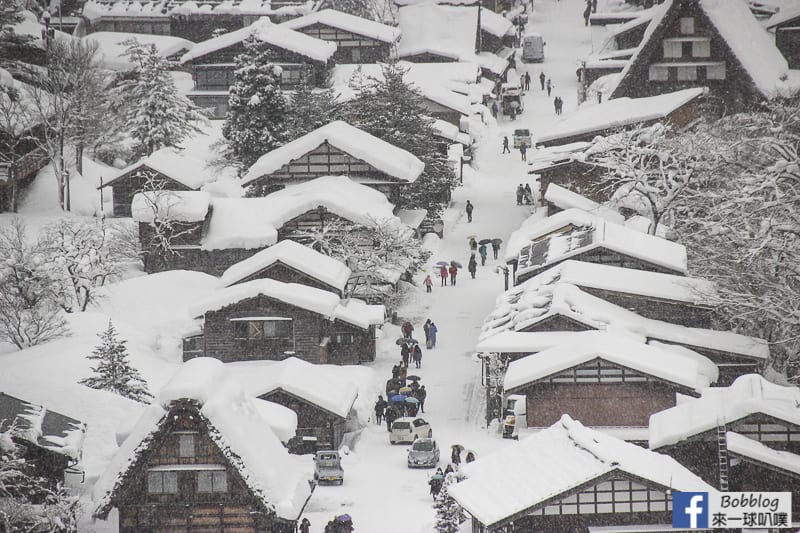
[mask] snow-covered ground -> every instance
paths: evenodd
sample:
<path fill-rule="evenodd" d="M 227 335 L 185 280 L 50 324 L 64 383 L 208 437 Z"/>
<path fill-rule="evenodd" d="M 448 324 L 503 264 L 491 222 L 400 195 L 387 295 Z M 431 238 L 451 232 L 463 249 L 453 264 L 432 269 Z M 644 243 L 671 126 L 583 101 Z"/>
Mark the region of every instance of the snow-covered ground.
<path fill-rule="evenodd" d="M 590 51 L 590 32 L 583 24 L 584 0 L 536 0 L 527 28 L 541 32 L 546 42 L 544 63 L 517 65 L 517 72 L 531 72 L 531 89 L 525 96 L 525 110 L 514 122 L 504 117 L 484 131 L 475 151 L 474 168 L 465 168 L 464 186 L 454 191 L 452 204 L 446 213 L 445 238 L 431 245 L 436 248 L 427 269 L 436 281 L 431 295 L 420 291 L 398 314 L 416 325 L 415 337 L 422 337 L 422 323 L 430 317 L 439 328 L 437 349 L 424 351 L 421 369 L 410 370 L 420 376 L 428 391 L 425 414 L 442 451 L 442 467 L 448 463 L 451 444 L 459 443 L 479 456 L 512 443 L 484 426 L 485 401 L 480 380 L 480 362 L 473 356 L 481 325 L 503 288 L 502 251 L 496 261 L 490 252 L 486 266 L 479 266 L 474 281 L 464 268 L 455 286 L 440 287 L 434 262 L 456 260 L 466 266 L 469 256 L 468 237 L 504 239 L 532 214 L 532 207 L 515 205 L 516 185 L 528 182 L 536 190 L 518 151 L 501 155 L 503 135 L 511 136 L 515 128 L 529 128 L 535 136 L 556 122 L 552 98 L 562 96 L 565 116 L 575 110 L 577 97 L 576 60 Z M 84 453 L 85 483 L 77 484 L 87 502 L 91 487 L 116 449 L 115 436 L 118 426 L 129 426 L 142 410 L 143 405 L 75 383 L 90 372 L 85 356 L 97 345 L 97 335 L 112 317 L 122 337 L 128 340 L 132 362 L 149 382 L 152 391 L 157 391 L 180 363 L 180 335 L 192 326 L 186 308 L 215 289 L 219 279 L 197 273 L 174 272 L 132 278 L 108 288 L 106 297 L 91 312 L 70 317 L 71 337 L 18 353 L 0 345 L 0 390 L 26 398 L 88 423 Z M 427 483 L 432 471 L 407 469 L 405 445 L 390 446 L 386 427 L 370 421 L 344 459 L 345 479 L 343 486 L 318 486 L 304 513 L 312 523 L 311 531 L 320 532 L 335 514 L 350 513 L 357 531 L 391 533 L 432 532 L 434 513 Z M 376 400 L 400 355 L 394 340 L 400 335 L 397 326 L 386 325 L 377 360 L 366 368 L 355 368 L 346 379 L 359 382 L 361 413 Z M 21 212 L 32 230 L 60 215 L 51 195 L 53 176 L 46 180 L 39 179 L 23 202 Z M 111 173 L 111 169 L 93 168 L 86 172 L 85 201 L 79 205 L 80 214 L 90 215 L 99 209 L 99 193 L 94 190 L 100 175 Z M 116 531 L 114 522 L 92 522 L 87 507 L 83 522 L 84 531 Z M 539 88 L 539 72 L 551 78 L 554 88 L 550 97 Z M 473 223 L 468 223 L 463 209 L 467 199 L 475 205 Z"/>

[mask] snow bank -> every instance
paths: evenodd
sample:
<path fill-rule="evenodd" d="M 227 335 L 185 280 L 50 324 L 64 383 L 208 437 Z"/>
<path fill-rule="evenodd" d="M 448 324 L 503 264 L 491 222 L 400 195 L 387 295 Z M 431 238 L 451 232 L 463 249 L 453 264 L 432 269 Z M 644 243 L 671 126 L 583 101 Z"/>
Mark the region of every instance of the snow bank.
<path fill-rule="evenodd" d="M 649 445 L 652 450 L 676 444 L 691 437 L 716 428 L 719 425 L 729 425 L 752 414 L 760 413 L 800 426 L 800 387 L 774 385 L 755 373 L 738 377 L 729 387 L 717 387 L 704 390 L 700 398 L 687 401 L 651 416 Z"/>
<path fill-rule="evenodd" d="M 185 39 L 170 36 L 119 32 L 94 32 L 82 38 L 83 42 L 93 42 L 97 44 L 99 61 L 104 67 L 114 70 L 127 70 L 137 67 L 126 54 L 128 46 L 123 42 L 134 39 L 144 45 L 154 45 L 160 57 L 166 58 L 187 52 L 192 49 L 194 43 Z"/>
<path fill-rule="evenodd" d="M 567 415 L 563 415 L 560 421 L 548 428 L 522 440 L 515 446 L 489 454 L 461 467 L 467 479 L 448 487 L 449 494 L 477 520 L 488 527 L 532 508 L 540 508 L 550 500 L 617 471 L 678 491 L 716 492 L 713 488 L 670 457 L 656 453 L 585 427 Z"/>
<path fill-rule="evenodd" d="M 297 428 L 297 414 L 292 410 L 282 405 L 272 402 L 255 398 L 253 403 L 263 420 L 283 443 L 287 443 L 291 438 L 295 436 Z"/>
<path fill-rule="evenodd" d="M 351 273 L 350 269 L 343 263 L 291 240 L 284 240 L 259 252 L 247 259 L 233 265 L 224 272 L 220 279 L 220 286 L 227 287 L 237 283 L 277 262 L 282 263 L 343 292 Z"/>
<path fill-rule="evenodd" d="M 175 191 L 164 190 L 140 192 L 134 195 L 131 206 L 132 217 L 135 222 L 153 224 L 156 219 L 160 221 L 197 222 L 203 221 L 208 213 L 211 202 L 211 196 L 208 192 L 200 191 Z"/>
<path fill-rule="evenodd" d="M 280 25 L 293 30 L 299 30 L 317 24 L 323 25 L 344 30 L 352 33 L 388 43 L 395 43 L 400 37 L 401 29 L 332 9 L 324 9 L 285 22 Z"/>
<path fill-rule="evenodd" d="M 246 185 L 266 175 L 271 174 L 326 142 L 358 159 L 363 160 L 381 172 L 408 183 L 413 183 L 424 170 L 424 163 L 411 153 L 388 143 L 370 134 L 343 121 L 334 121 L 261 156 L 242 179 L 242 183 Z"/>
<path fill-rule="evenodd" d="M 336 44 L 311 37 L 283 26 L 274 24 L 266 17 L 262 17 L 249 26 L 196 44 L 191 50 L 182 56 L 181 63 L 185 63 L 204 56 L 216 51 L 224 49 L 244 41 L 251 36 L 279 48 L 288 50 L 308 58 L 312 60 L 325 63 L 332 57 L 337 48 Z"/>

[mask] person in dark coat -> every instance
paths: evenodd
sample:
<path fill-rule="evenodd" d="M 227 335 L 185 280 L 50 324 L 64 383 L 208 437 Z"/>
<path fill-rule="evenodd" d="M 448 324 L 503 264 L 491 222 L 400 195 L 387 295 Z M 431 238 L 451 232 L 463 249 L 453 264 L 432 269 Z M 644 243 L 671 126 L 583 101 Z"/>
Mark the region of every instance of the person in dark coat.
<path fill-rule="evenodd" d="M 541 86 L 541 90 L 545 90 L 545 86 L 546 76 L 544 73 L 545 72 L 540 72 L 539 78 Z"/>
<path fill-rule="evenodd" d="M 311 524 L 309 520 L 307 518 L 303 518 L 303 520 L 301 521 L 299 529 L 300 533 L 309 533 Z"/>
<path fill-rule="evenodd" d="M 585 21 L 585 26 L 588 26 L 591 13 L 591 4 L 587 2 L 587 5 L 583 13 L 584 23 Z"/>
<path fill-rule="evenodd" d="M 401 346 L 401 356 L 403 364 L 403 365 L 408 366 L 409 359 L 410 355 L 410 347 L 408 343 L 403 342 Z"/>
<path fill-rule="evenodd" d="M 487 258 L 488 250 L 486 246 L 486 244 L 482 244 L 479 249 L 479 253 L 481 257 L 481 266 L 485 266 L 486 258 Z"/>
<path fill-rule="evenodd" d="M 392 377 L 393 379 L 397 379 L 399 374 L 400 365 L 398 364 L 397 364 L 392 367 Z"/>
<path fill-rule="evenodd" d="M 526 161 L 526 154 L 527 148 L 525 144 L 524 143 L 520 145 L 519 150 L 520 150 L 521 158 L 522 161 Z"/>
<path fill-rule="evenodd" d="M 468 271 L 470 272 L 471 276 L 472 279 L 476 279 L 475 278 L 477 267 L 477 262 L 474 255 L 471 255 L 470 260 L 469 258 Z"/>
<path fill-rule="evenodd" d="M 496 258 L 497 260 L 500 247 L 499 243 L 493 240 L 492 244 L 493 256 L 495 260 Z"/>
<path fill-rule="evenodd" d="M 391 432 L 391 427 L 394 421 L 400 416 L 395 406 L 391 406 L 385 410 L 385 419 L 387 426 L 387 430 Z"/>
<path fill-rule="evenodd" d="M 471 253 L 471 255 L 474 255 L 476 250 L 477 250 L 477 241 L 472 236 L 469 240 L 469 246 Z"/>
<path fill-rule="evenodd" d="M 422 351 L 419 345 L 420 344 L 418 344 L 413 347 L 412 357 L 415 364 L 416 368 L 421 368 Z"/>
<path fill-rule="evenodd" d="M 418 405 L 411 402 L 409 402 L 405 404 L 405 407 L 407 415 L 407 416 L 412 417 L 416 416 L 419 408 Z"/>
<path fill-rule="evenodd" d="M 498 105 L 496 101 L 493 101 L 490 109 L 491 109 L 492 116 L 495 118 L 497 117 L 498 109 Z"/>
<path fill-rule="evenodd" d="M 451 264 L 449 268 L 449 270 L 451 285 L 454 286 L 456 285 L 456 279 L 458 271 L 458 269 L 455 264 Z"/>
<path fill-rule="evenodd" d="M 429 343 L 430 339 L 430 334 L 429 330 L 431 322 L 432 321 L 428 318 L 424 324 L 423 326 L 424 336 L 425 334 L 426 345 Z"/>
<path fill-rule="evenodd" d="M 530 90 L 530 86 L 531 78 L 529 71 L 524 74 L 525 82 L 525 91 L 529 91 Z"/>
<path fill-rule="evenodd" d="M 533 198 L 532 191 L 530 185 L 531 184 L 526 184 L 524 190 L 525 203 L 528 205 L 532 205 L 533 203 Z"/>
<path fill-rule="evenodd" d="M 460 452 L 461 454 L 461 448 L 458 446 L 454 446 L 452 447 L 451 458 L 451 462 L 456 465 L 459 465 L 461 461 Z"/>
<path fill-rule="evenodd" d="M 374 407 L 374 410 L 377 424 L 381 424 L 383 419 L 384 413 L 387 406 L 387 402 L 383 399 L 382 395 L 379 395 Z"/>
<path fill-rule="evenodd" d="M 424 413 L 424 407 L 425 401 L 427 394 L 424 384 L 416 391 L 415 396 L 419 402 L 419 406 L 422 413 Z"/>
<path fill-rule="evenodd" d="M 552 81 L 549 77 L 546 82 L 547 95 L 548 97 L 552 94 L 551 93 L 553 86 Z"/>
<path fill-rule="evenodd" d="M 438 329 L 435 324 L 431 320 L 431 323 L 429 329 L 431 345 L 432 349 L 436 347 Z"/>
<path fill-rule="evenodd" d="M 472 222 L 472 215 L 474 207 L 468 199 L 466 203 L 465 209 L 467 216 L 469 224 L 470 223 Z"/>
<path fill-rule="evenodd" d="M 508 153 L 510 153 L 509 142 L 509 140 L 507 136 L 504 136 L 503 141 L 503 154 Z"/>
<path fill-rule="evenodd" d="M 442 286 L 446 286 L 447 284 L 447 278 L 448 274 L 447 267 L 443 265 L 443 266 L 440 267 L 441 285 Z"/>
<path fill-rule="evenodd" d="M 516 191 L 517 203 L 517 205 L 522 205 L 523 200 L 525 191 L 522 184 L 519 184 Z"/>

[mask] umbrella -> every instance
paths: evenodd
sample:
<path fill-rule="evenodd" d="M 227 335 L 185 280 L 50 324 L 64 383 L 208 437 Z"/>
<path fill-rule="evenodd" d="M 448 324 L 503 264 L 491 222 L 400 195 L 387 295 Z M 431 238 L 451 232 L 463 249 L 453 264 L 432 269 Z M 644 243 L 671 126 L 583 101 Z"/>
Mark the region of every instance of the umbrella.
<path fill-rule="evenodd" d="M 414 375 L 407 375 L 406 378 L 408 380 L 414 381 L 418 381 L 422 379 L 418 376 Z"/>
<path fill-rule="evenodd" d="M 458 444 L 454 444 L 450 447 L 456 450 L 457 448 L 459 453 L 463 451 L 466 448 L 462 445 Z"/>
<path fill-rule="evenodd" d="M 435 265 L 440 267 L 443 266 L 448 266 L 449 263 L 446 261 L 439 261 L 435 263 Z"/>
<path fill-rule="evenodd" d="M 495 238 L 491 240 L 492 243 L 499 246 L 503 241 L 499 238 Z"/>
<path fill-rule="evenodd" d="M 443 480 L 444 478 L 443 474 L 437 474 L 439 473 L 432 475 L 432 479 L 439 480 Z"/>
<path fill-rule="evenodd" d="M 406 386 L 407 387 L 404 387 L 400 388 L 398 392 L 401 393 L 398 395 L 402 395 L 407 394 L 412 392 L 412 390 L 411 388 Z"/>
<path fill-rule="evenodd" d="M 481 240 L 477 242 L 481 245 L 483 245 L 491 243 L 493 241 L 490 239 L 481 239 Z"/>
<path fill-rule="evenodd" d="M 406 404 L 407 403 L 414 404 L 418 404 L 419 402 L 420 401 L 416 398 L 412 397 L 409 397 L 405 399 Z"/>
<path fill-rule="evenodd" d="M 404 341 L 409 345 L 415 345 L 419 344 L 419 341 L 415 339 L 411 338 L 405 338 Z"/>
<path fill-rule="evenodd" d="M 409 340 L 404 337 L 400 337 L 402 338 L 398 338 L 395 342 L 395 344 L 399 346 L 400 345 Z"/>
<path fill-rule="evenodd" d="M 462 264 L 460 262 L 453 260 L 451 260 L 450 264 L 455 266 L 458 268 L 463 268 Z"/>
<path fill-rule="evenodd" d="M 406 400 L 406 396 L 402 394 L 398 394 L 393 396 L 389 400 L 394 403 L 400 402 L 404 402 Z"/>
<path fill-rule="evenodd" d="M 352 517 L 348 514 L 345 514 L 337 516 L 335 520 L 339 522 L 345 522 L 352 521 Z"/>

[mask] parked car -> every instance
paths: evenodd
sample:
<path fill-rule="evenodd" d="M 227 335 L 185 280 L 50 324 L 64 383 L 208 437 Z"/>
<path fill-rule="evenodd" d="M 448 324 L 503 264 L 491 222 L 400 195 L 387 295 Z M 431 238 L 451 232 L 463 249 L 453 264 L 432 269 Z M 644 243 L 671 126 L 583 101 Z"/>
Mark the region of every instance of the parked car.
<path fill-rule="evenodd" d="M 407 463 L 409 468 L 420 467 L 435 467 L 439 461 L 440 457 L 440 451 L 438 445 L 434 439 L 430 438 L 421 438 L 414 441 L 411 448 L 408 451 Z"/>
<path fill-rule="evenodd" d="M 515 149 L 517 149 L 524 144 L 528 148 L 532 148 L 532 139 L 531 134 L 529 129 L 515 129 L 513 135 L 513 145 Z"/>
<path fill-rule="evenodd" d="M 532 31 L 528 31 L 522 38 L 522 62 L 542 62 L 544 59 L 544 45 L 546 44 L 543 40 L 541 34 Z"/>
<path fill-rule="evenodd" d="M 432 438 L 432 430 L 429 423 L 422 418 L 412 417 L 401 417 L 393 422 L 390 434 L 390 444 L 403 443 L 413 443 L 416 439 L 425 437 Z"/>
<path fill-rule="evenodd" d="M 338 451 L 332 450 L 318 451 L 314 458 L 315 469 L 314 470 L 314 480 L 320 483 L 332 483 L 343 484 L 343 469 L 341 465 L 341 459 Z"/>

